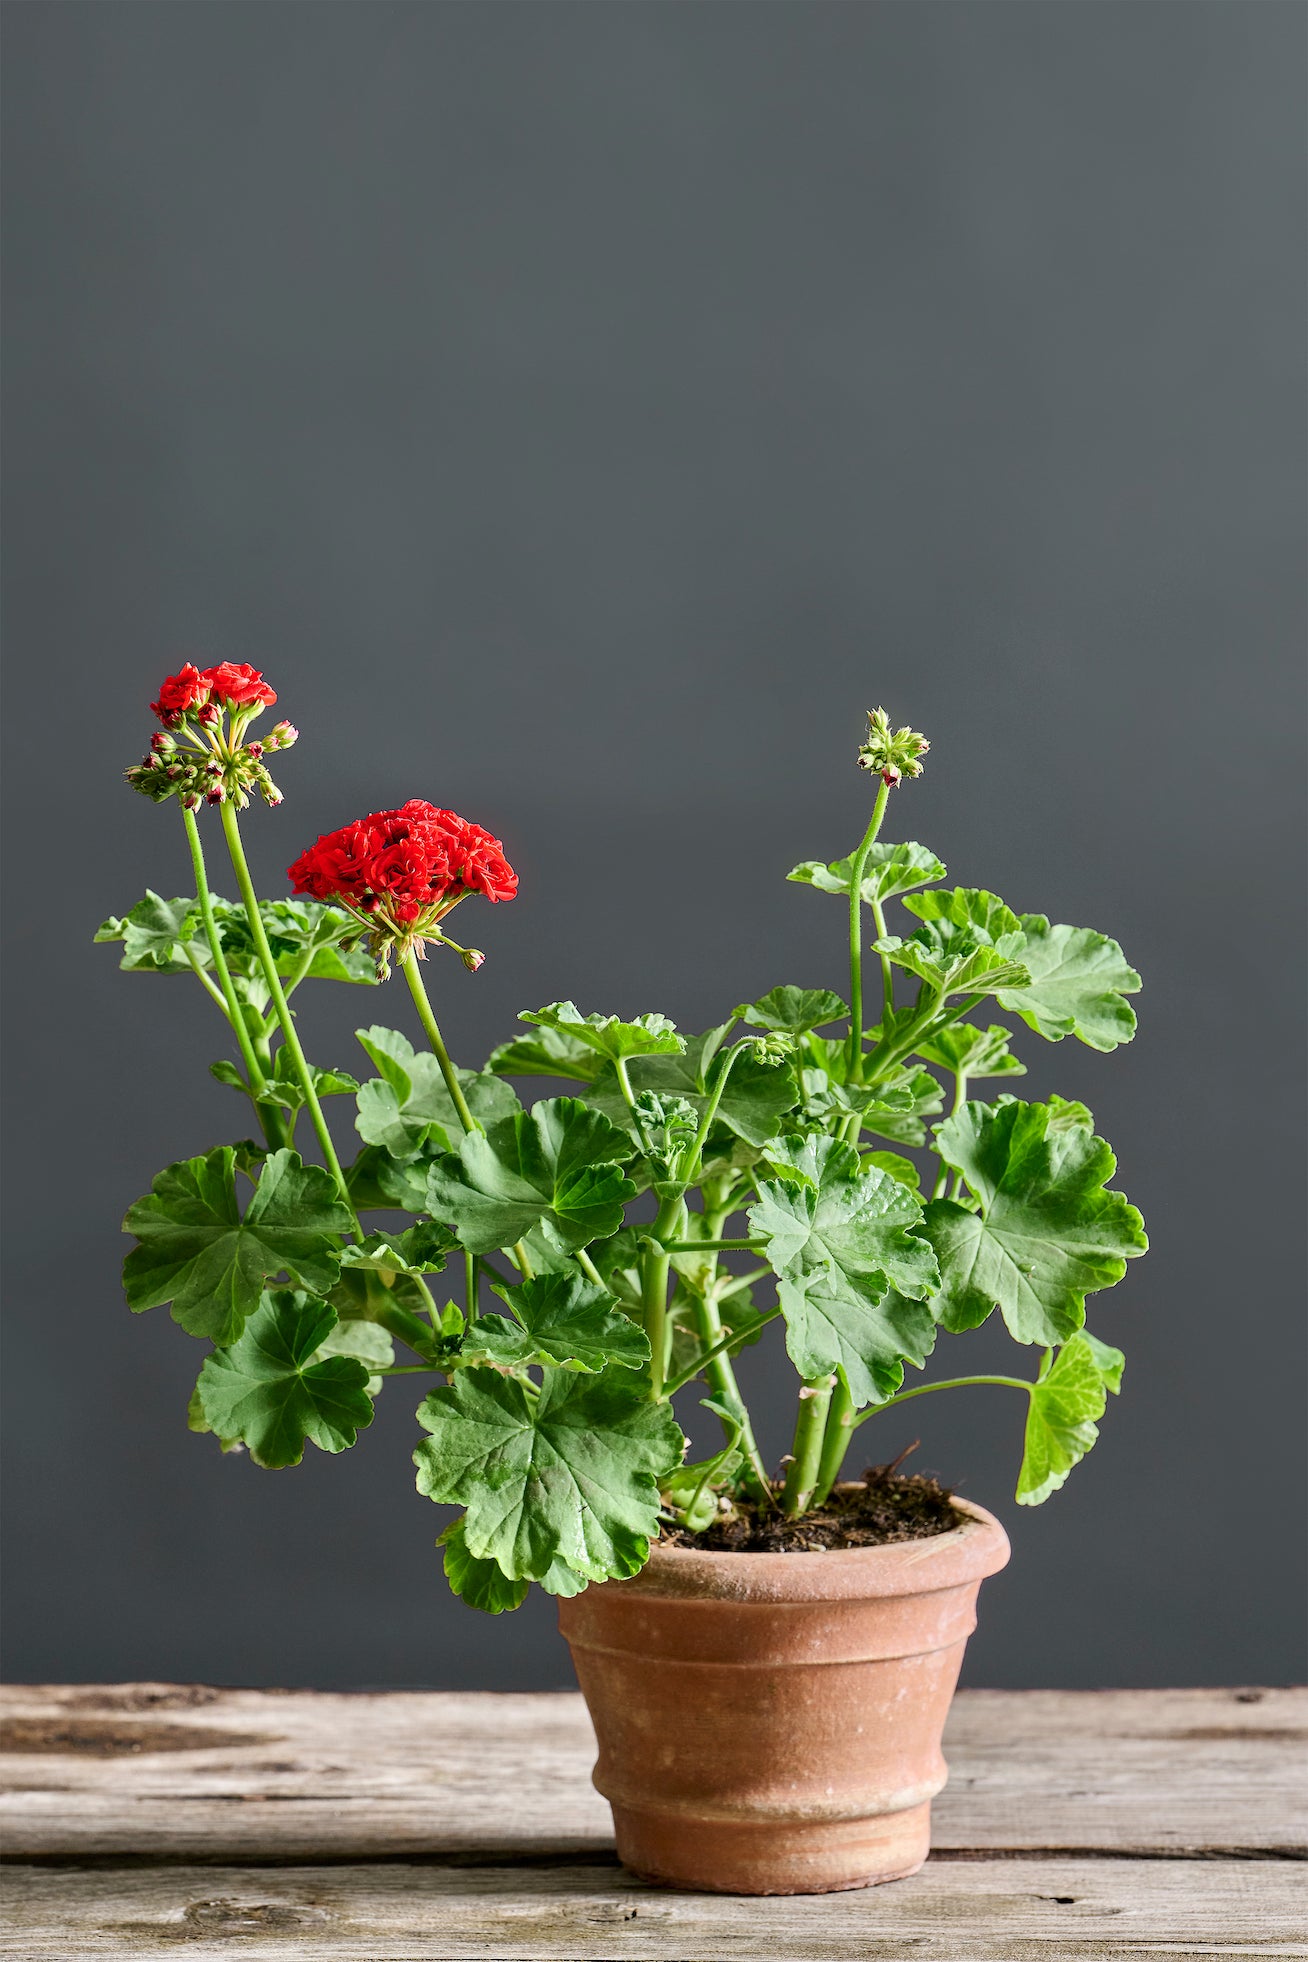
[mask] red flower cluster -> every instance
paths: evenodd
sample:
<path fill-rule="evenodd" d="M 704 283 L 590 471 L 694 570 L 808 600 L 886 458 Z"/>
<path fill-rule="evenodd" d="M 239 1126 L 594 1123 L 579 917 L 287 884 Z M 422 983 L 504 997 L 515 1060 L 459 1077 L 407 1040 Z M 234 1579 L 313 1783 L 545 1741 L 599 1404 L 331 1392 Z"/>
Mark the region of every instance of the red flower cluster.
<path fill-rule="evenodd" d="M 258 709 L 276 704 L 277 694 L 263 681 L 261 672 L 246 664 L 226 662 L 199 671 L 192 663 L 185 663 L 177 674 L 166 678 L 161 686 L 158 699 L 150 705 L 152 712 L 167 726 L 173 726 L 182 715 L 217 702 L 230 711 Z"/>
<path fill-rule="evenodd" d="M 397 810 L 371 814 L 319 839 L 288 869 L 295 891 L 323 900 L 338 901 L 357 912 L 376 917 L 380 913 L 401 930 L 431 927 L 469 893 L 480 893 L 493 902 L 513 899 L 519 880 L 506 861 L 500 841 L 479 826 L 421 800 L 413 799 Z"/>

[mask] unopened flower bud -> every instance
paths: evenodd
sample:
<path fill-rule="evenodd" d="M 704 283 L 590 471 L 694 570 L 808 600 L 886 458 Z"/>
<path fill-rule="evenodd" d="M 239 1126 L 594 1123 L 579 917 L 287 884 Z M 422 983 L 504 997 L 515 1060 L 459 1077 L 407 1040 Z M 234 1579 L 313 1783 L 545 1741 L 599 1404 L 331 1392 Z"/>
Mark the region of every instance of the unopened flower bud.
<path fill-rule="evenodd" d="M 226 791 L 220 783 L 206 792 L 204 801 L 211 805 L 221 805 L 226 799 Z"/>
<path fill-rule="evenodd" d="M 246 752 L 248 756 L 256 761 L 262 757 L 264 753 L 264 745 L 258 742 L 254 742 L 247 745 Z"/>
<path fill-rule="evenodd" d="M 922 772 L 921 758 L 930 748 L 925 736 L 907 727 L 892 731 L 886 711 L 880 709 L 868 712 L 869 737 L 857 754 L 859 767 L 880 775 L 887 786 L 896 787 L 904 777 L 917 778 Z"/>
<path fill-rule="evenodd" d="M 275 808 L 283 802 L 283 794 L 270 778 L 265 777 L 258 786 L 266 804 L 270 807 Z"/>
<path fill-rule="evenodd" d="M 192 792 L 181 794 L 180 801 L 184 809 L 192 811 L 199 809 L 202 801 L 200 796 Z"/>
<path fill-rule="evenodd" d="M 176 746 L 174 740 L 171 735 L 163 731 L 158 731 L 151 737 L 151 748 L 157 755 L 166 755 L 174 751 Z"/>
<path fill-rule="evenodd" d="M 358 902 L 359 910 L 369 914 L 376 912 L 381 904 L 380 898 L 376 893 L 368 892 L 361 896 Z"/>
<path fill-rule="evenodd" d="M 486 958 L 483 951 L 473 948 L 463 948 L 461 952 L 462 961 L 468 971 L 475 973 L 484 963 Z"/>
<path fill-rule="evenodd" d="M 217 726 L 221 719 L 221 711 L 216 703 L 209 701 L 197 710 L 197 720 L 203 725 L 209 727 Z"/>
<path fill-rule="evenodd" d="M 273 726 L 267 740 L 267 748 L 281 750 L 289 748 L 298 740 L 299 730 L 286 719 Z"/>
<path fill-rule="evenodd" d="M 223 765 L 221 761 L 215 758 L 207 761 L 204 767 L 205 774 L 212 778 L 222 777 L 223 771 Z"/>

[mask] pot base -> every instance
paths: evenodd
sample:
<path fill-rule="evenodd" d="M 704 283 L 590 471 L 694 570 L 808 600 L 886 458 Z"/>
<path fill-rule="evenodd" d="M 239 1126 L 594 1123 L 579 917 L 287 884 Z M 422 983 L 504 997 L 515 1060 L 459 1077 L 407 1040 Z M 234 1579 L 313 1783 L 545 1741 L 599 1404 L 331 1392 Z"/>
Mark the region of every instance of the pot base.
<path fill-rule="evenodd" d="M 930 1801 L 894 1813 L 837 1821 L 736 1824 L 666 1813 L 644 1812 L 617 1805 L 612 1806 L 618 1855 L 623 1865 L 646 1880 L 687 1889 L 745 1895 L 785 1895 L 857 1890 L 916 1873 L 928 1856 L 930 1841 Z"/>

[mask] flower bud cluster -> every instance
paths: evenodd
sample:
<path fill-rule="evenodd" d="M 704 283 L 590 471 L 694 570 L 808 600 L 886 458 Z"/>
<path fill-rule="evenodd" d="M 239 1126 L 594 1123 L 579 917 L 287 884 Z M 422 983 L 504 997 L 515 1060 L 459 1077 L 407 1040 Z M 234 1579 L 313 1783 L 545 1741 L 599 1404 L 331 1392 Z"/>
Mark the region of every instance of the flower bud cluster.
<path fill-rule="evenodd" d="M 187 810 L 230 802 L 244 810 L 255 793 L 272 807 L 282 803 L 282 795 L 268 771 L 264 757 L 292 747 L 299 733 L 289 721 L 281 721 L 260 741 L 244 742 L 247 725 L 278 699 L 257 670 L 243 664 L 223 663 L 201 671 L 189 663 L 164 681 L 151 708 L 164 727 L 152 737 L 149 754 L 125 772 L 128 784 L 157 803 L 175 795 Z"/>
<path fill-rule="evenodd" d="M 916 778 L 922 774 L 921 757 L 926 754 L 930 746 L 925 736 L 906 727 L 892 731 L 886 711 L 881 708 L 868 712 L 869 737 L 858 753 L 858 767 L 880 775 L 887 786 L 893 787 L 899 784 L 903 777 Z"/>

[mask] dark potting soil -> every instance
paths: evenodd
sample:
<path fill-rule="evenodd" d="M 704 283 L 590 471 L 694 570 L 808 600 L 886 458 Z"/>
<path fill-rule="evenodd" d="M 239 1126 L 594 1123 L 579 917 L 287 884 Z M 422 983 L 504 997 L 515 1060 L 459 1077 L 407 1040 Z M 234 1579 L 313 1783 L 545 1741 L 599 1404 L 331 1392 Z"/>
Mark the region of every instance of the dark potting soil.
<path fill-rule="evenodd" d="M 860 1484 L 836 1489 L 824 1505 L 793 1521 L 755 1501 L 742 1499 L 731 1516 L 723 1518 L 698 1534 L 664 1524 L 661 1536 L 666 1543 L 716 1552 L 805 1552 L 882 1545 L 939 1535 L 957 1527 L 961 1521 L 950 1492 L 931 1476 L 900 1474 L 890 1464 L 867 1469 Z"/>

